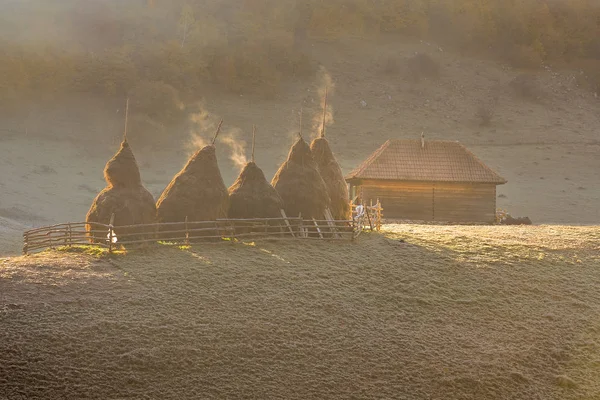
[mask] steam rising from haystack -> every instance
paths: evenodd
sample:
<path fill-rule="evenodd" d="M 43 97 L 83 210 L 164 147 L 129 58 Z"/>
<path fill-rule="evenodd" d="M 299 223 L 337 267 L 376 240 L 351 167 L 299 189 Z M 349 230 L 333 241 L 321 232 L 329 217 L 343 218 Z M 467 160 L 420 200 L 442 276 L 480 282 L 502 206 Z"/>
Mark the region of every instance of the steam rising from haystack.
<path fill-rule="evenodd" d="M 319 137 L 326 127 L 332 125 L 334 122 L 333 109 L 330 102 L 326 100 L 333 94 L 335 89 L 335 85 L 330 75 L 324 67 L 321 67 L 318 74 L 318 90 L 317 90 L 320 101 L 319 111 L 314 114 L 312 125 L 312 137 Z"/>
<path fill-rule="evenodd" d="M 329 91 L 326 87 L 321 100 L 322 108 L 321 118 L 322 118 L 320 129 L 317 133 L 316 137 L 312 142 L 310 146 L 311 151 L 319 172 L 326 185 L 331 203 L 331 211 L 334 219 L 341 220 L 345 220 L 349 219 L 351 215 L 349 203 L 349 195 L 347 185 L 344 179 L 342 171 L 330 148 L 329 143 L 325 136 L 325 128 L 328 122 L 329 117 L 329 124 L 333 122 L 330 112 L 328 99 Z"/>
<path fill-rule="evenodd" d="M 197 104 L 197 111 L 189 115 L 190 133 L 190 139 L 187 147 L 194 152 L 211 144 L 212 138 L 221 118 L 217 115 L 208 111 L 202 104 Z M 230 152 L 229 158 L 240 171 L 248 162 L 245 153 L 246 153 L 247 143 L 241 138 L 242 134 L 241 128 L 233 127 L 227 127 L 219 134 L 218 141 L 226 145 Z"/>
<path fill-rule="evenodd" d="M 240 170 L 244 168 L 248 162 L 246 155 L 245 156 L 246 151 L 247 143 L 243 140 L 239 138 L 241 130 L 234 128 L 227 131 L 221 137 L 220 141 L 229 147 L 231 153 L 230 153 L 229 157 L 236 167 L 238 167 Z"/>
<path fill-rule="evenodd" d="M 202 104 L 198 104 L 198 111 L 189 115 L 190 131 L 189 129 L 190 141 L 188 145 L 193 151 L 203 148 L 211 143 L 207 138 L 211 136 L 211 134 L 215 132 L 218 123 L 218 119 L 210 114 L 204 107 Z"/>

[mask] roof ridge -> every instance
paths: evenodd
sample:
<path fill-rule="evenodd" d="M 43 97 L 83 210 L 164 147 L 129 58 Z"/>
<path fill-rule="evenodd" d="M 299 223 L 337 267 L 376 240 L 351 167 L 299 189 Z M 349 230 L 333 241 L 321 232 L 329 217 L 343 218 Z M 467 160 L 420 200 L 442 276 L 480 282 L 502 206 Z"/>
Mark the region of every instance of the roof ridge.
<path fill-rule="evenodd" d="M 423 151 L 420 139 L 389 139 L 383 144 L 346 176 L 346 180 L 361 179 L 381 179 L 419 181 L 461 182 L 503 184 L 508 181 L 488 166 L 463 144 L 456 140 L 428 140 Z"/>
<path fill-rule="evenodd" d="M 457 142 L 469 155 L 473 157 L 475 161 L 476 161 L 485 169 L 493 175 L 498 178 L 498 181 L 502 181 L 503 183 L 507 183 L 508 181 L 503 177 L 493 170 L 488 166 L 478 157 L 471 151 L 461 143 Z"/>
<path fill-rule="evenodd" d="M 348 175 L 348 178 L 358 175 L 364 172 L 365 169 L 369 166 L 388 148 L 392 141 L 392 139 L 389 139 L 376 150 L 366 159 Z"/>

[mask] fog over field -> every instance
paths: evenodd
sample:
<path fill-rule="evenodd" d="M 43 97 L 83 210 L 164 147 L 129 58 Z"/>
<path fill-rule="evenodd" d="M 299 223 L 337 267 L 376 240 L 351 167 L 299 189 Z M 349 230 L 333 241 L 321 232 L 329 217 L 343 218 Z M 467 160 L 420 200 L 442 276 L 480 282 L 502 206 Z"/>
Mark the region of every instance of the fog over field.
<path fill-rule="evenodd" d="M 600 38 L 600 2 L 593 0 L 5 0 L 0 1 L 0 399 L 174 398 L 546 399 L 600 399 Z M 389 139 L 457 140 L 508 182 L 496 188 L 496 216 L 530 217 L 534 226 L 466 225 L 385 219 L 381 232 L 354 231 L 354 223 L 337 221 L 322 232 L 305 212 L 313 237 L 285 237 L 270 221 L 261 227 L 273 237 L 244 239 L 237 233 L 221 239 L 222 220 L 208 219 L 215 240 L 177 242 L 145 232 L 153 243 L 130 247 L 101 229 L 95 238 L 117 248 L 114 252 L 88 244 L 90 231 L 77 232 L 86 246 L 66 246 L 20 257 L 25 230 L 55 224 L 85 221 L 90 206 L 107 185 L 103 170 L 127 134 L 121 161 L 113 163 L 134 185 L 120 189 L 144 199 L 144 216 L 155 217 L 154 204 L 191 155 L 214 140 L 218 170 L 211 147 L 205 163 L 177 188 L 210 171 L 196 188 L 221 196 L 210 212 L 222 215 L 229 197 L 226 191 L 252 156 L 270 183 L 299 135 L 309 141 L 324 132 L 343 174 L 348 174 Z M 320 198 L 299 184 L 287 184 L 309 201 L 327 197 L 324 170 L 308 159 L 318 152 L 306 150 L 294 172 L 321 184 Z M 283 199 L 257 172 L 256 176 L 270 191 L 277 216 Z M 488 184 L 488 216 L 493 217 L 493 187 Z M 96 216 L 110 207 L 94 202 Z M 130 212 L 130 197 L 118 205 Z M 342 225 L 352 240 L 338 235 Z M 173 215 L 185 209 L 174 202 Z M 253 125 L 256 129 L 255 152 L 252 148 Z M 342 178 L 335 187 L 346 193 Z M 37 231 L 40 243 L 50 237 Z"/>

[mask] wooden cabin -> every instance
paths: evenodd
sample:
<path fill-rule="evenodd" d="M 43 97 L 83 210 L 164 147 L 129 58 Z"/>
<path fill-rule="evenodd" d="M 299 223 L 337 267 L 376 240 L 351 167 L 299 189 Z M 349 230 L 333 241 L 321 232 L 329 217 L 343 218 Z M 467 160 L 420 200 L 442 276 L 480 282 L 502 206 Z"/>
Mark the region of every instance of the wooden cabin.
<path fill-rule="evenodd" d="M 358 198 L 367 203 L 380 199 L 386 218 L 410 220 L 473 223 L 490 223 L 495 220 L 496 208 L 496 186 L 507 182 L 460 143 L 454 141 L 422 140 L 389 140 L 385 143 L 346 177 L 352 199 Z"/>

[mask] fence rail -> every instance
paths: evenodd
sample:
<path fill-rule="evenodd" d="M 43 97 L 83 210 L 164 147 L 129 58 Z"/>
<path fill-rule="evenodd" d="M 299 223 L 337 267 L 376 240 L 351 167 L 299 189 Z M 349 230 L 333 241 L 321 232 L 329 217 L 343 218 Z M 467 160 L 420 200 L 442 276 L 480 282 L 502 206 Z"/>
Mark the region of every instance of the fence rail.
<path fill-rule="evenodd" d="M 188 244 L 206 241 L 220 240 L 224 238 L 237 239 L 307 239 L 330 240 L 354 240 L 357 236 L 357 222 L 353 220 L 339 220 L 327 219 L 323 220 L 281 217 L 283 218 L 232 219 L 219 219 L 212 221 L 187 221 L 183 222 L 114 226 L 114 214 L 109 224 L 90 222 L 65 223 L 28 230 L 23 235 L 23 254 L 50 248 L 79 245 L 94 245 L 106 248 L 111 252 L 118 247 L 161 241 Z"/>

